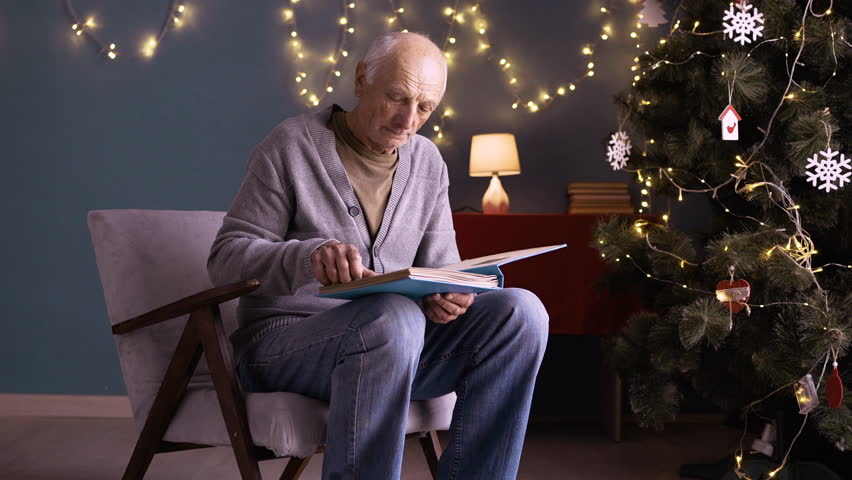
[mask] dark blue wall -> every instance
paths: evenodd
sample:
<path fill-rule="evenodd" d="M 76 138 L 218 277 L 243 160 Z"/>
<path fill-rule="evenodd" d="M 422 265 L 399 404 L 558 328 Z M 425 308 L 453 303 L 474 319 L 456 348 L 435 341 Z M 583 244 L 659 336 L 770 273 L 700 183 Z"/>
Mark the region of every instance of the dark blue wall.
<path fill-rule="evenodd" d="M 0 392 L 115 394 L 124 392 L 86 222 L 88 210 L 118 208 L 226 210 L 239 184 L 250 149 L 280 120 L 306 111 L 292 90 L 295 70 L 285 52 L 287 30 L 281 20 L 282 1 L 191 0 L 185 28 L 168 33 L 152 61 L 106 60 L 72 34 L 61 0 L 1 0 L 0 5 L 0 142 L 3 235 L 0 256 L 4 318 L 0 324 Z M 616 124 L 612 94 L 629 83 L 629 65 L 634 51 L 623 30 L 599 49 L 595 79 L 580 83 L 578 92 L 535 115 L 513 112 L 506 84 L 494 65 L 465 52 L 461 64 L 451 70 L 446 101 L 458 114 L 448 125 L 452 142 L 441 147 L 450 170 L 452 206 L 478 205 L 488 179 L 467 177 L 467 158 L 471 134 L 504 131 L 516 133 L 523 174 L 503 179 L 515 212 L 564 212 L 564 191 L 567 181 L 627 181 L 627 174 L 613 172 L 605 162 L 603 141 Z M 601 25 L 589 2 L 492 0 L 484 5 L 491 20 L 492 43 L 537 84 L 548 85 L 583 74 L 585 61 L 577 53 L 583 43 L 596 37 Z M 100 25 L 99 34 L 126 49 L 135 49 L 145 35 L 158 30 L 169 1 L 78 0 L 73 3 L 81 14 L 93 14 Z M 387 1 L 360 2 L 354 18 L 359 29 L 338 88 L 330 100 L 351 109 L 351 73 L 373 34 L 381 32 Z M 303 36 L 317 51 L 333 49 L 338 2 L 303 1 L 298 11 Z M 411 27 L 442 40 L 445 31 L 436 1 L 404 1 Z M 617 16 L 623 20 L 635 11 L 625 1 Z M 470 44 L 470 34 L 459 33 L 459 45 Z"/>

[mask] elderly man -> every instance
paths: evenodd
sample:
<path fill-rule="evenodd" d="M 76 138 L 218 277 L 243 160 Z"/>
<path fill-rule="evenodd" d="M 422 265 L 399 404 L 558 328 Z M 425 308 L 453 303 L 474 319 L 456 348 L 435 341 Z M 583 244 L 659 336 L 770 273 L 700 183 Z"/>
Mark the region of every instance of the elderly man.
<path fill-rule="evenodd" d="M 390 33 L 377 38 L 357 67 L 355 82 L 356 107 L 348 112 L 336 106 L 282 121 L 252 152 L 244 179 L 212 247 L 208 261 L 209 276 L 216 285 L 251 278 L 262 280 L 254 294 L 241 298 L 238 310 L 240 327 L 232 337 L 240 381 L 246 391 L 291 391 L 330 402 L 323 479 L 399 479 L 409 401 L 457 393 L 448 445 L 439 462 L 438 477 L 444 479 L 510 479 L 516 476 L 535 380 L 546 344 L 549 317 L 538 298 L 526 290 L 506 289 L 478 295 L 453 293 L 425 297 L 417 302 L 399 295 L 381 294 L 350 301 L 316 298 L 320 284 L 346 282 L 411 266 L 441 267 L 459 261 L 449 204 L 447 168 L 434 144 L 416 133 L 439 104 L 445 90 L 447 69 L 441 50 L 423 36 L 411 33 Z"/>

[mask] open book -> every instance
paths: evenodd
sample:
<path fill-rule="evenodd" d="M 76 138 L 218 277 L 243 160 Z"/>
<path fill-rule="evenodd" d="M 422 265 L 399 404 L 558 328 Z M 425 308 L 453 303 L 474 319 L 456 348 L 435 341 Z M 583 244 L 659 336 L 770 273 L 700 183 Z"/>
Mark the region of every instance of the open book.
<path fill-rule="evenodd" d="M 566 244 L 561 244 L 502 253 L 475 258 L 439 268 L 412 267 L 346 283 L 322 286 L 318 296 L 327 298 L 352 299 L 376 293 L 397 293 L 416 300 L 422 297 L 436 293 L 476 293 L 503 288 L 503 274 L 498 267 L 512 262 L 566 247 Z"/>

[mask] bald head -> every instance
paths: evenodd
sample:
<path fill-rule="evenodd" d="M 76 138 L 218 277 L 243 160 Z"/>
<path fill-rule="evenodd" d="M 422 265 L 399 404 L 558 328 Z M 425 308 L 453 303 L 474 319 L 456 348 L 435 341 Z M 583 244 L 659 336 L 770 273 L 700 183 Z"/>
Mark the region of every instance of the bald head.
<path fill-rule="evenodd" d="M 436 62 L 440 65 L 443 72 L 443 81 L 442 96 L 446 87 L 447 73 L 447 67 L 446 60 L 440 48 L 424 35 L 411 32 L 390 32 L 378 36 L 370 45 L 363 61 L 365 65 L 365 75 L 367 83 L 373 83 L 382 66 L 397 61 L 401 58 L 418 59 L 422 61 Z"/>
<path fill-rule="evenodd" d="M 382 35 L 373 42 L 365 58 L 356 68 L 355 91 L 358 103 L 346 120 L 357 138 L 369 148 L 380 153 L 389 153 L 408 141 L 428 119 L 441 101 L 446 87 L 447 67 L 442 51 L 425 36 L 413 33 L 394 32 Z"/>

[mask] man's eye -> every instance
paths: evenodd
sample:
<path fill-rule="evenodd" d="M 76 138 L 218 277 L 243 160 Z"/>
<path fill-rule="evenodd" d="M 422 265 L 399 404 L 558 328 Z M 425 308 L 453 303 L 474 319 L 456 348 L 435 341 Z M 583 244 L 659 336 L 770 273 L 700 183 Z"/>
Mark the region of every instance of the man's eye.
<path fill-rule="evenodd" d="M 422 105 L 418 108 L 424 113 L 428 113 L 432 111 L 432 107 L 423 105 Z"/>
<path fill-rule="evenodd" d="M 388 97 L 393 101 L 401 101 L 403 100 L 403 96 L 396 94 L 389 94 Z"/>

